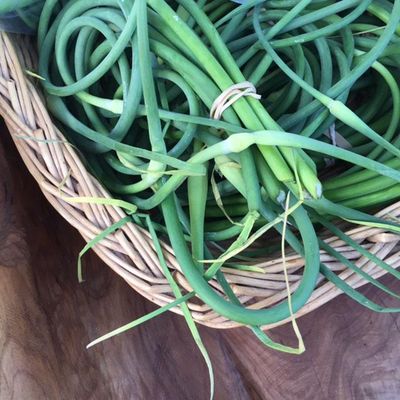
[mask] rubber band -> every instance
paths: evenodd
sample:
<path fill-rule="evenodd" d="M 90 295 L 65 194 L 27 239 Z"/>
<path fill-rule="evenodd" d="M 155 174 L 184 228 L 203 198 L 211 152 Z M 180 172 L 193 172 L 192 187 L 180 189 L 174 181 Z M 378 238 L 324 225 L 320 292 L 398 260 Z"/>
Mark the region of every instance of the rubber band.
<path fill-rule="evenodd" d="M 243 97 L 252 97 L 258 100 L 262 97 L 258 94 L 257 94 L 255 86 L 249 81 L 246 81 L 241 83 L 233 85 L 225 90 L 217 97 L 212 106 L 210 112 L 210 117 L 213 119 L 220 120 L 224 111 L 228 108 L 238 100 Z"/>

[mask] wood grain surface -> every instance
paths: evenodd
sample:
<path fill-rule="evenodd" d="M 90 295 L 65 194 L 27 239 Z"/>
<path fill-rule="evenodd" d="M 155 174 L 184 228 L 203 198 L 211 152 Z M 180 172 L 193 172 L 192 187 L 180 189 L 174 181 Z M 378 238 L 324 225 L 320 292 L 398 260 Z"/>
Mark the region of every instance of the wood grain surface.
<path fill-rule="evenodd" d="M 135 293 L 91 253 L 84 260 L 86 283 L 78 284 L 76 276 L 76 258 L 84 241 L 50 208 L 22 164 L 4 128 L 0 128 L 0 391 L 0 400 L 85 399 L 102 400 L 201 400 L 209 398 L 207 371 L 182 318 L 169 313 L 138 328 L 89 350 L 85 349 L 86 344 L 97 337 L 154 309 L 153 305 Z M 400 398 L 400 316 L 372 313 L 341 295 L 329 304 L 300 320 L 299 324 L 308 350 L 301 356 L 284 355 L 263 348 L 247 329 L 218 331 L 201 327 L 200 331 L 212 358 L 215 370 L 217 400 L 288 400 L 359 399 L 394 400 Z M 289 326 L 274 330 L 273 338 L 294 344 L 294 337 Z M 375 290 L 369 287 L 361 290 L 377 302 L 390 303 Z M 400 291 L 399 283 L 391 285 Z"/>

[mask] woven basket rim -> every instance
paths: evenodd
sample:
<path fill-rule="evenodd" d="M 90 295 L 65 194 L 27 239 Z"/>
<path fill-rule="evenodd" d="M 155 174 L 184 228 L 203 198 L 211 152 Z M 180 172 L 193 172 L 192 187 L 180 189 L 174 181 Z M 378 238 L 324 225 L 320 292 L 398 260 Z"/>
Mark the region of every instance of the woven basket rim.
<path fill-rule="evenodd" d="M 26 71 L 35 69 L 36 55 L 28 38 L 23 36 L 0 33 L 0 114 L 4 119 L 14 142 L 25 164 L 49 202 L 65 220 L 78 230 L 87 243 L 103 230 L 126 216 L 121 208 L 107 205 L 72 203 L 64 200 L 69 197 L 99 197 L 110 198 L 109 194 L 94 177 L 89 174 L 79 156 L 78 152 L 65 138 L 53 122 L 47 110 L 38 84 Z M 157 255 L 149 233 L 130 221 L 117 231 L 109 235 L 93 248 L 99 257 L 115 272 L 119 275 L 136 291 L 149 300 L 161 306 L 171 302 L 175 299 L 159 264 Z M 281 258 L 277 257 L 258 264 L 265 274 L 224 268 L 224 272 L 234 291 L 243 304 L 251 308 L 263 308 L 282 300 L 287 296 Z M 382 229 L 358 226 L 350 229 L 345 233 L 396 269 L 400 264 L 400 252 L 398 248 L 400 237 Z M 194 318 L 199 323 L 215 328 L 233 328 L 241 325 L 217 314 L 206 305 L 196 300 L 187 302 Z M 340 294 L 340 290 L 321 276 L 318 285 L 307 303 L 295 316 L 300 317 L 321 306 Z M 363 256 L 348 247 L 336 237 L 332 236 L 326 240 L 329 244 L 376 279 L 386 273 Z M 348 284 L 356 289 L 367 282 L 322 251 L 320 258 Z M 169 245 L 162 243 L 165 258 L 177 281 L 184 290 L 191 291 L 190 286 L 184 277 Z M 296 290 L 304 263 L 300 256 L 287 256 L 287 266 L 291 283 L 291 290 Z M 400 201 L 376 213 L 381 217 L 400 218 Z M 289 321 L 286 320 L 263 328 L 271 328 Z M 181 314 L 179 307 L 173 307 L 171 311 Z M 218 290 L 217 281 L 211 281 L 212 285 Z"/>

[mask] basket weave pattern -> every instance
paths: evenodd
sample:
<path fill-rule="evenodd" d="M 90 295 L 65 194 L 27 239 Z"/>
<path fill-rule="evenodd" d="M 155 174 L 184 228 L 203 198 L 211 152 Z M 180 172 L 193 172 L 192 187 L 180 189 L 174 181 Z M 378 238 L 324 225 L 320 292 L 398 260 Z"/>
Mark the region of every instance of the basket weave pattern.
<path fill-rule="evenodd" d="M 126 216 L 123 210 L 117 207 L 92 204 L 71 204 L 62 199 L 68 197 L 111 197 L 98 181 L 88 173 L 75 148 L 68 143 L 51 119 L 47 111 L 38 80 L 30 77 L 26 71 L 34 71 L 36 63 L 32 45 L 27 38 L 0 33 L 0 114 L 4 119 L 21 157 L 49 202 L 67 221 L 77 229 L 86 241 L 90 241 L 102 231 Z M 136 291 L 157 305 L 165 305 L 175 299 L 163 274 L 149 233 L 132 223 L 128 223 L 96 245 L 93 249 L 103 261 L 126 281 Z M 267 307 L 287 297 L 281 257 L 260 260 L 256 265 L 263 269 L 263 273 L 223 268 L 226 277 L 236 294 L 244 305 L 256 309 Z M 369 251 L 396 268 L 400 265 L 400 237 L 380 229 L 354 226 L 346 233 Z M 197 299 L 188 303 L 196 322 L 216 328 L 231 328 L 239 325 L 218 315 Z M 325 240 L 335 249 L 375 278 L 384 275 L 384 271 L 336 238 L 331 236 Z M 320 281 L 309 301 L 296 315 L 301 316 L 317 308 L 340 294 L 340 290 L 321 276 Z M 364 285 L 365 281 L 322 251 L 321 260 L 351 286 L 355 288 Z M 286 260 L 291 290 L 295 290 L 299 282 L 304 262 L 298 255 L 287 255 Z M 172 250 L 167 244 L 163 243 L 165 258 L 177 281 L 184 290 L 191 291 L 190 287 L 181 272 Z M 400 218 L 400 203 L 396 203 L 376 214 L 382 217 Z M 210 284 L 218 290 L 219 286 L 215 280 Z M 174 312 L 180 313 L 180 308 L 172 308 Z"/>

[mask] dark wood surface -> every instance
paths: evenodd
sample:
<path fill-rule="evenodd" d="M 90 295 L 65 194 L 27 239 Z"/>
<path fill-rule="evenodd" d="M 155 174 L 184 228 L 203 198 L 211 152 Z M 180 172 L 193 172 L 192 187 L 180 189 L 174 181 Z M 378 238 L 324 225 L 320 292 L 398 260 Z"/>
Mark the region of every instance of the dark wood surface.
<path fill-rule="evenodd" d="M 78 234 L 51 209 L 26 171 L 4 129 L 0 129 L 0 364 L 0 400 L 72 399 L 119 400 L 133 399 L 142 400 L 202 400 L 208 398 L 207 371 L 181 317 L 168 313 L 136 329 L 89 350 L 84 346 L 93 339 L 154 309 L 153 305 L 135 293 L 91 253 L 84 259 L 86 282 L 78 285 L 76 274 L 76 257 L 84 242 Z M 361 399 L 394 400 L 400 398 L 400 319 L 397 315 L 374 314 L 342 296 L 299 321 L 307 349 L 303 356 L 285 355 L 263 348 L 246 328 L 222 332 L 200 327 L 215 368 L 217 400 L 252 400 Z M 273 337 L 294 344 L 290 326 L 274 330 Z M 390 304 L 375 290 L 364 287 L 363 292 L 376 301 Z"/>

